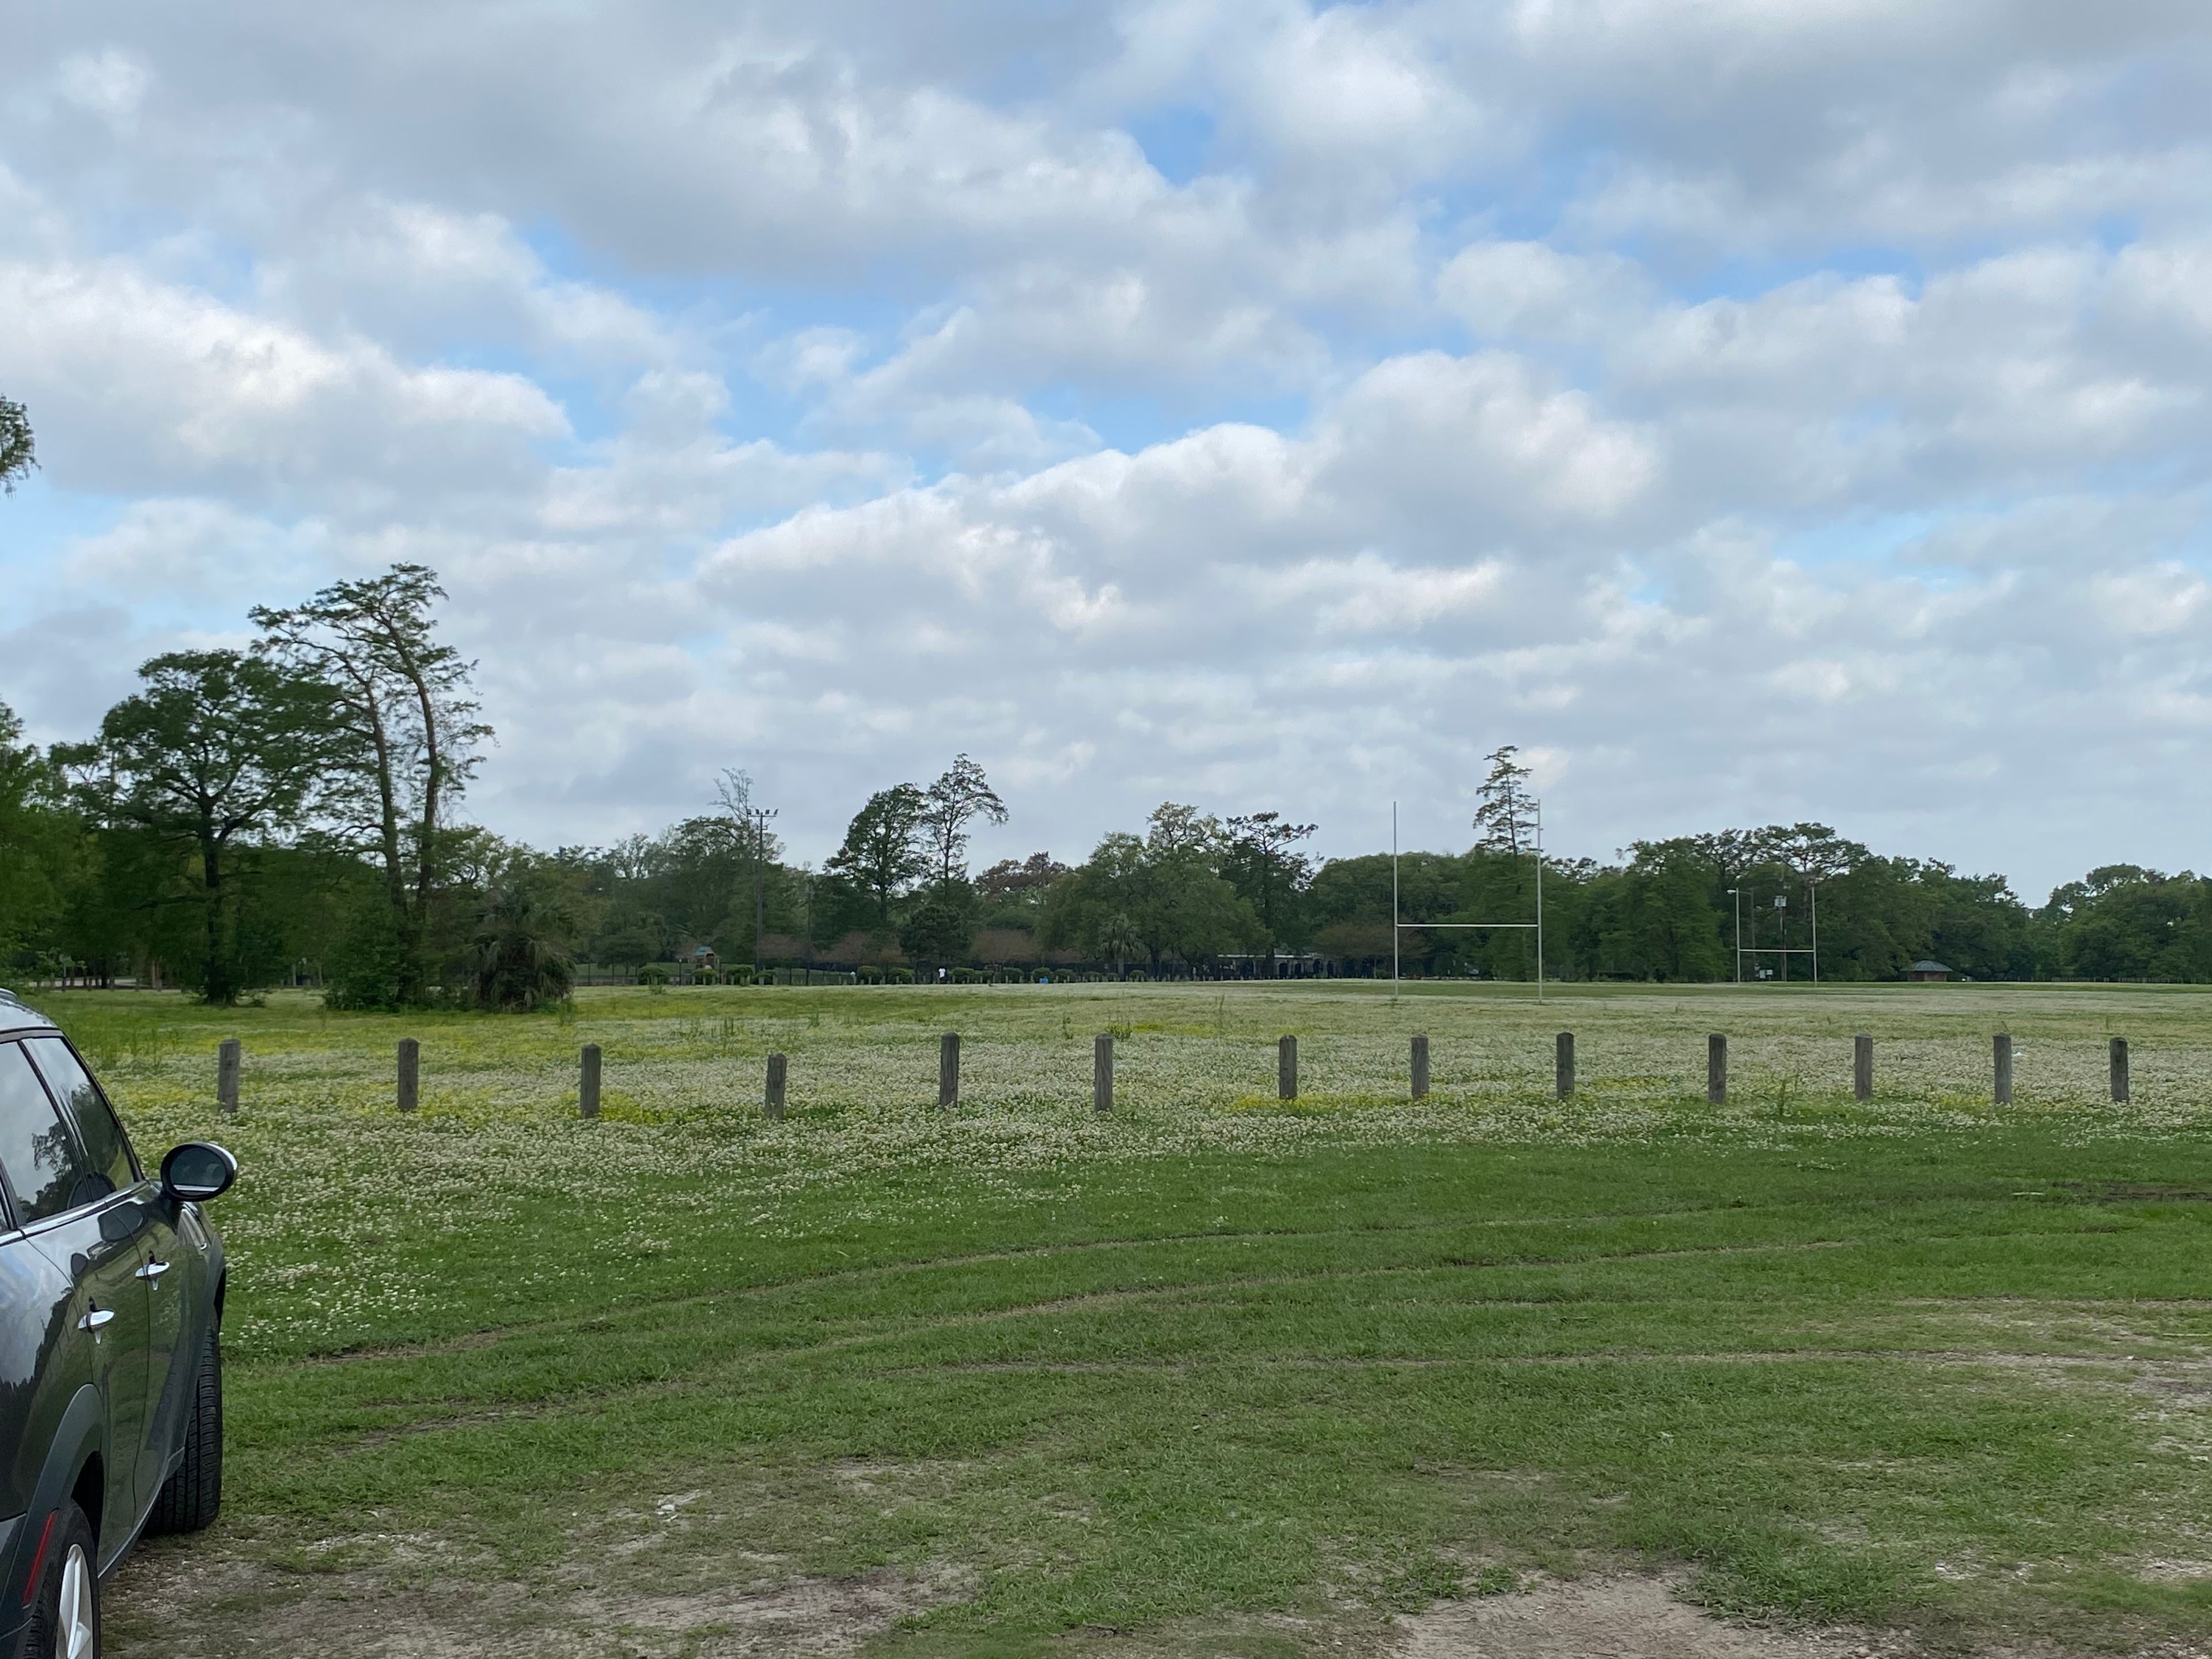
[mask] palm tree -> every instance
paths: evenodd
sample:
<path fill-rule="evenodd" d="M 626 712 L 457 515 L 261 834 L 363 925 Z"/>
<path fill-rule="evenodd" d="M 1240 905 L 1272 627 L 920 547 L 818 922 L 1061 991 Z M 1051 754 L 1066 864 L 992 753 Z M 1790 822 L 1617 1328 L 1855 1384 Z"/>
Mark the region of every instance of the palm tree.
<path fill-rule="evenodd" d="M 1118 978 L 1126 978 L 1126 962 L 1129 957 L 1143 948 L 1133 921 L 1125 912 L 1116 911 L 1105 920 L 1100 927 L 1099 944 L 1102 952 L 1114 961 Z"/>
<path fill-rule="evenodd" d="M 494 889 L 487 897 L 469 951 L 469 965 L 474 979 L 476 1000 L 481 1008 L 503 1012 L 527 1012 L 568 996 L 573 981 L 573 962 L 565 941 L 568 916 L 524 886 L 509 884 Z"/>

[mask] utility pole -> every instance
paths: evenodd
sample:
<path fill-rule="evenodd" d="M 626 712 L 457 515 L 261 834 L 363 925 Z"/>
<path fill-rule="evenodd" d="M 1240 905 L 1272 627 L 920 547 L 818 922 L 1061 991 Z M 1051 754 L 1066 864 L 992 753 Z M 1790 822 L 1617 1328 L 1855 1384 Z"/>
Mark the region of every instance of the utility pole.
<path fill-rule="evenodd" d="M 764 878 L 766 830 L 768 823 L 777 816 L 776 809 L 749 807 L 746 814 L 755 828 L 756 927 L 752 942 L 753 980 L 757 984 L 761 966 L 761 939 L 764 928 Z"/>
<path fill-rule="evenodd" d="M 1734 902 L 1735 981 L 1740 985 L 1742 979 L 1742 941 L 1741 889 L 1732 886 L 1729 890 Z"/>
<path fill-rule="evenodd" d="M 764 878 L 766 830 L 769 822 L 777 817 L 777 811 L 754 805 L 751 778 L 743 769 L 728 769 L 722 773 L 716 789 L 716 803 L 732 821 L 745 824 L 751 830 L 754 849 L 756 903 L 756 923 L 752 944 L 752 978 L 758 983 L 761 964 L 761 937 L 765 929 Z"/>

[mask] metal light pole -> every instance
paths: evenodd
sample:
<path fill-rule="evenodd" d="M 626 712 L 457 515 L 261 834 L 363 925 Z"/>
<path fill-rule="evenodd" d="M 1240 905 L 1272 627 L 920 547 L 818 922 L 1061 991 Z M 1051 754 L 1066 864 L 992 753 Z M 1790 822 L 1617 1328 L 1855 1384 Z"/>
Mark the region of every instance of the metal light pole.
<path fill-rule="evenodd" d="M 767 823 L 777 816 L 777 809 L 751 808 L 747 811 L 756 828 L 756 927 L 752 943 L 753 982 L 758 984 L 761 965 L 761 939 L 764 928 L 764 888 L 765 833 Z"/>
<path fill-rule="evenodd" d="M 1731 887 L 1729 890 L 1734 902 L 1735 924 L 1735 983 L 1741 984 L 1742 953 L 1741 906 L 1740 888 Z"/>
<path fill-rule="evenodd" d="M 1400 993 L 1399 869 L 1398 817 L 1397 802 L 1392 802 L 1393 914 L 1393 994 L 1394 1003 Z"/>

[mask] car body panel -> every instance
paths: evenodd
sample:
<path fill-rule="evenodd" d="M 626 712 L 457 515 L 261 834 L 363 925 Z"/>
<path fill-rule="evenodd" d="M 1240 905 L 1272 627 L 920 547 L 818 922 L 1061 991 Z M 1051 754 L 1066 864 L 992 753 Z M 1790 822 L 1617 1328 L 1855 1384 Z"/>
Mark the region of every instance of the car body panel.
<path fill-rule="evenodd" d="M 201 1286 L 208 1267 L 204 1255 L 186 1247 L 155 1184 L 142 1240 L 146 1250 L 143 1273 L 159 1266 L 164 1270 L 144 1280 L 149 1316 L 145 1420 L 141 1431 L 138 1460 L 141 1506 L 151 1504 L 168 1474 L 172 1447 L 181 1449 L 180 1403 L 184 1387 L 191 1382 L 198 1350 L 182 1346 L 193 1307 L 205 1305 Z"/>
<path fill-rule="evenodd" d="M 23 1620 L 21 1599 L 39 1521 L 71 1495 L 90 1458 L 102 1462 L 98 1569 L 110 1572 L 140 1532 L 163 1483 L 182 1459 L 188 1396 L 205 1335 L 219 1324 L 225 1262 L 221 1242 L 197 1205 L 169 1198 L 155 1178 L 144 1176 L 95 1202 L 19 1227 L 16 1216 L 0 1206 L 0 1655 L 12 1651 Z M 53 1024 L 0 992 L 0 1043 L 61 1036 Z M 95 1305 L 117 1316 L 95 1334 L 79 1326 Z M 168 1264 L 158 1277 L 139 1276 L 152 1260 Z"/>
<path fill-rule="evenodd" d="M 70 1399 L 89 1377 L 88 1367 L 70 1368 L 53 1362 L 66 1346 L 64 1331 L 75 1291 L 65 1272 L 17 1231 L 0 1236 L 0 1508 L 21 1513 L 29 1508 L 33 1489 L 44 1472 L 46 1455 Z"/>
<path fill-rule="evenodd" d="M 45 1253 L 71 1284 L 64 1338 L 75 1338 L 90 1361 L 91 1382 L 100 1393 L 107 1419 L 106 1487 L 103 1516 L 134 1516 L 141 1504 L 139 1456 L 147 1426 L 148 1348 L 150 1338 L 149 1285 L 137 1273 L 145 1261 L 143 1206 L 125 1195 L 88 1211 L 73 1212 L 29 1231 L 27 1242 Z M 86 1331 L 83 1322 L 97 1311 L 112 1312 L 114 1318 L 103 1328 Z"/>

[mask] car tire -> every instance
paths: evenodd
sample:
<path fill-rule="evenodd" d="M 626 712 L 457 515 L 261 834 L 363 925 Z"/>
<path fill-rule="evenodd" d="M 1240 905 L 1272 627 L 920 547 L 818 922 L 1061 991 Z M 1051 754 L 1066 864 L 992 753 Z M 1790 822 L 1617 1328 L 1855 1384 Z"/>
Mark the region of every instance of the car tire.
<path fill-rule="evenodd" d="M 33 1587 L 32 1615 L 21 1651 L 25 1659 L 96 1659 L 100 1650 L 100 1589 L 95 1536 L 83 1510 L 73 1501 L 64 1503 L 55 1517 L 37 1584 Z"/>
<path fill-rule="evenodd" d="M 187 1401 L 183 1460 L 161 1488 L 148 1521 L 149 1530 L 168 1533 L 195 1532 L 211 1525 L 219 1513 L 222 1492 L 223 1452 L 222 1390 L 220 1346 L 216 1332 L 211 1328 L 204 1337 L 190 1397 Z"/>

